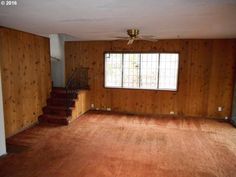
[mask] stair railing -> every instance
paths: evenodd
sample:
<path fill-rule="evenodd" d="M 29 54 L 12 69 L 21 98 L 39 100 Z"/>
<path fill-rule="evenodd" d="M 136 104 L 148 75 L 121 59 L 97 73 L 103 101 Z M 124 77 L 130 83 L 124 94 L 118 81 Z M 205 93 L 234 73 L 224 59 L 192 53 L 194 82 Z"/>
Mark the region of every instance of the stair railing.
<path fill-rule="evenodd" d="M 67 116 L 69 115 L 71 104 L 71 99 L 73 99 L 77 96 L 77 92 L 81 89 L 87 89 L 89 88 L 88 83 L 88 68 L 82 67 L 78 68 L 76 68 L 72 73 L 67 82 L 66 85 L 65 90 L 66 88 L 66 100 L 67 112 Z"/>

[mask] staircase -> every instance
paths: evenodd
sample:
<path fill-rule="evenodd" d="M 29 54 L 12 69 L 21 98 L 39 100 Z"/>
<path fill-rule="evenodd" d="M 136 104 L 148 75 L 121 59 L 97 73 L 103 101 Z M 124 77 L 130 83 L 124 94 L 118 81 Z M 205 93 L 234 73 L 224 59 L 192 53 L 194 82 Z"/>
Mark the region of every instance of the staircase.
<path fill-rule="evenodd" d="M 56 124 L 67 125 L 71 122 L 72 116 L 72 112 L 74 108 L 75 110 L 75 103 L 77 98 L 78 100 L 78 92 L 75 90 L 70 90 L 69 94 L 65 88 L 55 87 L 52 89 L 51 96 L 47 101 L 47 106 L 43 108 L 43 115 L 39 116 L 39 122 L 55 123 Z"/>
<path fill-rule="evenodd" d="M 72 120 L 76 119 L 78 115 L 84 111 L 78 113 L 79 105 L 77 104 L 79 97 L 79 93 L 78 91 L 82 89 L 88 89 L 88 68 L 81 67 L 79 68 L 75 68 L 70 77 L 69 77 L 65 88 L 59 87 L 53 87 L 50 98 L 47 101 L 47 106 L 43 108 L 43 115 L 39 116 L 38 121 L 39 119 L 39 122 L 56 123 L 54 124 L 68 125 Z"/>

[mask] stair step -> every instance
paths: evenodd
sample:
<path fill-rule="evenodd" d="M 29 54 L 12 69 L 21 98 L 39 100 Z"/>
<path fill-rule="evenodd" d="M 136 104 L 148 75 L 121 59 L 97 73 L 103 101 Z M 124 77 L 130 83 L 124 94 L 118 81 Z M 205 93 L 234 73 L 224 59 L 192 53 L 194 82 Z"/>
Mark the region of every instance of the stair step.
<path fill-rule="evenodd" d="M 51 88 L 54 90 L 65 90 L 65 87 L 55 87 Z"/>
<path fill-rule="evenodd" d="M 64 106 L 47 106 L 47 107 L 57 110 L 66 110 L 70 109 L 69 110 L 73 109 L 73 107 L 69 107 L 68 109 L 68 107 Z"/>
<path fill-rule="evenodd" d="M 66 92 L 65 88 L 59 87 L 54 87 L 52 90 L 51 94 L 51 98 L 47 99 L 47 106 L 43 108 L 43 115 L 39 116 L 38 120 L 40 121 L 38 122 L 43 122 L 59 124 L 64 125 L 68 125 L 70 122 L 72 118 L 72 110 L 74 109 L 76 101 L 77 98 L 78 100 L 78 92 L 76 91 L 75 90 L 70 92 L 71 93 Z M 68 103 L 70 107 L 68 109 Z"/>
<path fill-rule="evenodd" d="M 56 106 L 65 106 L 70 105 L 68 106 L 74 107 L 75 105 L 75 101 L 77 100 L 73 99 L 58 98 L 50 98 L 47 100 L 47 104 L 49 105 Z"/>
<path fill-rule="evenodd" d="M 43 108 L 43 112 L 46 114 L 58 115 L 65 116 L 71 116 L 73 107 L 68 108 L 63 106 L 48 106 L 50 105 L 47 106 Z"/>
<path fill-rule="evenodd" d="M 52 90 L 52 92 L 57 93 L 67 93 L 66 89 L 62 87 L 54 87 Z M 76 90 L 70 90 L 71 93 L 75 93 L 78 91 Z"/>
<path fill-rule="evenodd" d="M 63 125 L 68 125 L 70 123 L 71 117 L 69 116 L 70 117 L 64 116 L 54 115 L 48 114 L 44 114 L 40 116 L 39 117 L 39 121 L 42 122 L 53 123 Z"/>
<path fill-rule="evenodd" d="M 78 95 L 79 94 L 74 93 L 70 93 L 56 92 L 51 92 L 51 97 L 54 98 L 61 98 L 68 99 L 66 98 L 72 99 L 76 99 Z"/>

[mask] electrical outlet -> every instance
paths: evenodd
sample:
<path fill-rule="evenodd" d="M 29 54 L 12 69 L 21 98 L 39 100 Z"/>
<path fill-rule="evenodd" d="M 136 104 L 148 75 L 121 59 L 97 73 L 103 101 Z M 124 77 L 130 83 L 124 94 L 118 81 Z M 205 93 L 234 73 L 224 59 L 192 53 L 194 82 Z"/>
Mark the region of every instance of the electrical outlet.
<path fill-rule="evenodd" d="M 94 108 L 94 104 L 92 102 L 91 107 L 92 108 Z"/>
<path fill-rule="evenodd" d="M 107 111 L 111 111 L 111 108 L 107 108 Z"/>
<path fill-rule="evenodd" d="M 222 107 L 218 107 L 218 112 L 220 112 L 224 109 Z"/>
<path fill-rule="evenodd" d="M 170 111 L 171 116 L 172 115 L 175 114 L 174 111 Z"/>

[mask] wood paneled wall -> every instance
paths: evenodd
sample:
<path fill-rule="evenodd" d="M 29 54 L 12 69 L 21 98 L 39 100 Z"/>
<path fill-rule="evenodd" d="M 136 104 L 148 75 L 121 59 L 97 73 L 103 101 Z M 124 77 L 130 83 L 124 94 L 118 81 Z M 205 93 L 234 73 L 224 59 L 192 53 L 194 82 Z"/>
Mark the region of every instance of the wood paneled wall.
<path fill-rule="evenodd" d="M 0 27 L 0 43 L 1 65 L 3 92 L 5 124 L 6 136 L 8 137 L 30 126 L 36 122 L 38 117 L 42 112 L 42 107 L 46 105 L 46 99 L 48 98 L 51 88 L 50 59 L 49 39 L 35 35 L 6 28 Z"/>
<path fill-rule="evenodd" d="M 133 45 L 127 46 L 125 41 L 102 41 L 80 42 L 66 42 L 65 46 L 66 64 L 66 79 L 76 67 L 81 66 L 89 67 L 89 75 L 90 79 L 89 83 L 91 88 L 90 93 L 91 98 L 90 102 L 95 104 L 95 107 L 102 109 L 109 107 L 116 111 L 145 114 L 168 114 L 172 111 L 179 115 L 190 116 L 201 116 L 219 118 L 223 118 L 231 115 L 233 89 L 236 54 L 236 40 L 230 40 L 161 40 L 155 43 L 144 41 L 135 41 Z M 166 52 L 180 52 L 180 61 L 178 87 L 178 92 L 162 91 L 139 90 L 123 89 L 108 89 L 104 88 L 104 51 L 115 51 Z M 218 112 L 218 106 L 223 106 L 223 112 Z"/>
<path fill-rule="evenodd" d="M 80 90 L 78 93 L 78 99 L 76 99 L 75 105 L 75 109 L 72 110 L 72 121 L 76 119 L 83 114 L 87 112 L 90 108 L 89 92 L 90 91 L 84 90 Z"/>

